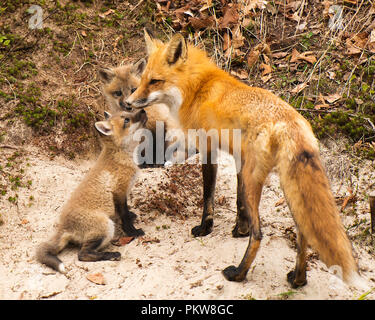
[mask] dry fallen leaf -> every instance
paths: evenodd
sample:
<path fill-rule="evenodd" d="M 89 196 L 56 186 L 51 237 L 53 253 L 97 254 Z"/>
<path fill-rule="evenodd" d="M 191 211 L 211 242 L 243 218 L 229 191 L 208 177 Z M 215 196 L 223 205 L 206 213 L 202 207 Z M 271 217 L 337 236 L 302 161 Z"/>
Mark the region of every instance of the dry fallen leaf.
<path fill-rule="evenodd" d="M 271 74 L 267 74 L 267 75 L 261 77 L 262 82 L 265 83 L 269 81 L 272 77 L 272 75 Z"/>
<path fill-rule="evenodd" d="M 298 93 L 302 91 L 303 89 L 307 87 L 307 83 L 303 82 L 305 83 L 301 83 L 294 87 L 295 88 L 291 90 L 291 93 Z"/>
<path fill-rule="evenodd" d="M 189 17 L 189 19 L 188 19 L 193 29 L 198 30 L 207 28 L 212 27 L 215 23 L 214 19 L 211 15 L 210 17 L 203 18 Z"/>
<path fill-rule="evenodd" d="M 223 195 L 224 196 L 220 196 L 217 201 L 220 206 L 221 206 L 225 205 L 227 201 L 225 196 Z"/>
<path fill-rule="evenodd" d="M 285 199 L 284 198 L 280 198 L 275 204 L 275 207 L 277 207 L 285 203 Z"/>
<path fill-rule="evenodd" d="M 237 72 L 232 70 L 231 73 L 233 75 L 237 77 L 242 80 L 247 79 L 248 79 L 249 75 L 248 74 L 245 70 L 240 70 Z"/>
<path fill-rule="evenodd" d="M 375 41 L 375 29 L 373 29 L 370 34 L 369 42 L 372 43 L 374 43 Z"/>
<path fill-rule="evenodd" d="M 285 57 L 289 54 L 286 52 L 279 52 L 275 53 L 272 53 L 272 57 L 278 59 L 280 59 Z"/>
<path fill-rule="evenodd" d="M 341 95 L 337 93 L 336 94 L 332 94 L 328 96 L 324 96 L 324 100 L 331 104 L 332 103 L 333 103 L 340 99 L 341 97 Z"/>
<path fill-rule="evenodd" d="M 371 53 L 375 53 L 375 26 L 374 28 L 371 32 L 370 34 L 368 48 Z M 375 24 L 375 21 L 374 22 Z"/>
<path fill-rule="evenodd" d="M 260 69 L 263 70 L 262 75 L 263 76 L 270 74 L 272 71 L 272 67 L 270 65 L 263 63 L 260 65 Z"/>
<path fill-rule="evenodd" d="M 347 49 L 346 54 L 351 55 L 355 55 L 361 53 L 363 49 L 365 49 L 370 40 L 368 35 L 367 32 L 363 32 L 356 34 L 351 38 L 347 38 L 345 42 Z"/>
<path fill-rule="evenodd" d="M 106 282 L 103 275 L 100 273 L 93 273 L 95 274 L 90 274 L 86 276 L 87 279 L 92 282 L 99 285 L 105 285 L 106 283 Z"/>
<path fill-rule="evenodd" d="M 112 9 L 109 9 L 109 10 L 103 13 L 104 14 L 99 14 L 99 17 L 104 18 L 114 12 L 116 12 Z"/>
<path fill-rule="evenodd" d="M 248 67 L 250 68 L 255 65 L 258 60 L 260 55 L 260 51 L 258 50 L 253 49 L 249 54 L 247 59 Z"/>
<path fill-rule="evenodd" d="M 302 53 L 300 53 L 294 48 L 292 52 L 291 60 L 290 61 L 291 63 L 296 62 L 299 60 L 303 60 L 309 63 L 314 64 L 317 60 L 315 56 L 314 55 L 313 56 L 311 51 L 307 51 Z"/>
<path fill-rule="evenodd" d="M 341 211 L 343 211 L 346 207 L 349 202 L 352 202 L 356 200 L 356 197 L 353 193 L 351 189 L 350 188 L 348 189 L 349 195 L 350 196 L 345 197 L 343 203 L 341 207 Z"/>
<path fill-rule="evenodd" d="M 119 238 L 112 241 L 111 243 L 114 245 L 119 246 L 123 246 L 130 243 L 134 238 L 135 237 L 119 237 Z"/>
<path fill-rule="evenodd" d="M 223 29 L 229 27 L 238 23 L 239 17 L 237 10 L 237 7 L 235 6 L 229 7 L 229 6 L 224 8 L 224 15 L 220 22 L 218 26 L 219 29 Z"/>
<path fill-rule="evenodd" d="M 140 239 L 142 243 L 142 244 L 151 243 L 160 243 L 160 240 L 156 238 L 142 237 L 137 238 Z"/>
<path fill-rule="evenodd" d="M 232 31 L 232 42 L 233 48 L 237 49 L 243 46 L 244 44 L 244 39 L 245 39 L 242 34 L 241 28 L 238 25 L 234 31 Z"/>
<path fill-rule="evenodd" d="M 231 45 L 231 41 L 230 37 L 228 33 L 224 33 L 223 38 L 223 51 L 226 51 Z"/>

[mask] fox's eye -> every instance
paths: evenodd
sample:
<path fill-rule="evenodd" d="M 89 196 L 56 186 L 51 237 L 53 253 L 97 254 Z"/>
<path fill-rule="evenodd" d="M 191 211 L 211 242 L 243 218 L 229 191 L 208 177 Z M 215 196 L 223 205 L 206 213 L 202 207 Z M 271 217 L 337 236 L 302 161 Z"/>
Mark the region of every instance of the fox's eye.
<path fill-rule="evenodd" d="M 123 129 L 125 129 L 130 120 L 129 118 L 125 118 L 124 120 Z"/>
<path fill-rule="evenodd" d="M 135 92 L 137 89 L 138 88 L 132 88 L 131 90 L 131 94 Z"/>
<path fill-rule="evenodd" d="M 164 80 L 155 79 L 151 79 L 149 83 L 151 85 L 158 83 Z"/>
<path fill-rule="evenodd" d="M 118 97 L 122 96 L 122 91 L 118 90 L 120 91 L 114 91 L 113 94 L 114 96 Z"/>

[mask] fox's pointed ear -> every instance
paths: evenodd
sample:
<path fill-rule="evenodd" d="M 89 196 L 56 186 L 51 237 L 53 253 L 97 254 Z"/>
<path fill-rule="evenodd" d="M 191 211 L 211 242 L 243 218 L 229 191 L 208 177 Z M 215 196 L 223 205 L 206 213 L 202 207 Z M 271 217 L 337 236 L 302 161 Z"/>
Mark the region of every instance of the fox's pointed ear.
<path fill-rule="evenodd" d="M 109 112 L 105 111 L 104 112 L 104 116 L 107 121 L 111 116 L 111 114 Z"/>
<path fill-rule="evenodd" d="M 104 121 L 100 121 L 95 123 L 95 128 L 101 133 L 107 136 L 113 135 L 112 134 L 113 132 L 111 128 L 108 123 L 109 122 Z"/>
<path fill-rule="evenodd" d="M 140 76 L 143 72 L 145 68 L 147 63 L 145 59 L 143 58 L 142 58 L 134 64 L 131 68 L 131 72 L 136 75 Z"/>
<path fill-rule="evenodd" d="M 154 42 L 152 34 L 145 28 L 144 29 L 144 34 L 146 45 L 147 50 L 147 54 L 149 55 L 154 51 L 156 47 Z"/>
<path fill-rule="evenodd" d="M 167 51 L 167 61 L 169 65 L 173 65 L 174 64 L 181 58 L 184 62 L 187 58 L 187 46 L 184 38 L 180 33 L 176 33 L 169 42 L 168 44 Z"/>
<path fill-rule="evenodd" d="M 115 73 L 110 69 L 105 68 L 101 68 L 98 70 L 98 74 L 102 81 L 106 83 L 110 82 L 115 76 Z"/>

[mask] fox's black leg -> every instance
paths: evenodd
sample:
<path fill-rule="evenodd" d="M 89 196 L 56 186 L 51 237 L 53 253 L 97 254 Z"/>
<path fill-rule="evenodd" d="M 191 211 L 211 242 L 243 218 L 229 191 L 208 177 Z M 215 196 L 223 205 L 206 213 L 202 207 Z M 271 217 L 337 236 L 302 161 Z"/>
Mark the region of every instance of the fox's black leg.
<path fill-rule="evenodd" d="M 292 271 L 287 274 L 287 279 L 290 284 L 291 284 L 292 288 L 297 288 L 303 286 L 307 284 L 306 275 L 306 253 L 307 243 L 304 237 L 301 232 L 297 232 L 297 254 L 296 265 L 295 270 Z"/>
<path fill-rule="evenodd" d="M 117 261 L 121 259 L 121 254 L 118 252 L 102 252 L 98 251 L 99 248 L 102 243 L 104 238 L 95 238 L 97 239 L 92 239 L 85 242 L 82 246 L 78 254 L 78 259 L 81 261 L 95 261 L 108 260 Z"/>
<path fill-rule="evenodd" d="M 125 197 L 115 196 L 114 194 L 114 203 L 116 212 L 119 216 L 121 218 L 123 231 L 129 236 L 131 236 L 136 237 L 144 235 L 144 231 L 141 229 L 136 229 L 133 224 L 134 219 L 136 215 L 134 213 L 130 212 L 127 203 L 127 198 Z"/>
<path fill-rule="evenodd" d="M 250 233 L 248 246 L 241 262 L 238 267 L 234 266 L 230 266 L 224 269 L 223 273 L 226 279 L 230 281 L 243 281 L 245 278 L 259 248 L 262 236 L 261 233 L 259 213 L 258 209 L 264 180 L 262 176 L 258 177 L 255 173 L 259 172 L 256 167 L 256 163 L 253 159 L 249 159 L 247 163 L 245 162 L 243 173 L 246 175 L 243 175 L 244 183 L 241 193 L 241 201 L 248 208 L 247 212 L 249 213 L 248 217 L 248 221 L 250 228 Z"/>
<path fill-rule="evenodd" d="M 203 184 L 203 188 L 204 206 L 201 224 L 197 226 L 192 229 L 192 233 L 195 237 L 200 236 L 204 236 L 211 233 L 213 225 L 214 205 L 214 197 L 216 181 L 217 169 L 217 164 L 207 163 L 209 164 L 202 164 Z M 206 159 L 212 159 L 209 154 Z"/>
<path fill-rule="evenodd" d="M 244 237 L 249 236 L 249 214 L 247 211 L 247 207 L 245 202 L 243 198 L 243 189 L 244 187 L 242 177 L 242 172 L 240 171 L 237 175 L 237 213 L 236 224 L 232 231 L 233 238 L 234 237 Z"/>

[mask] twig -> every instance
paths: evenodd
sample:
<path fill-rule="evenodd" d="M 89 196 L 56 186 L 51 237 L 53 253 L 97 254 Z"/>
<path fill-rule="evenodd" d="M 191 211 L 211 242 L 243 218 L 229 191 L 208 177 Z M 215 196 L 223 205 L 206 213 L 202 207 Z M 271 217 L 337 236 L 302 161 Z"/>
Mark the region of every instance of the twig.
<path fill-rule="evenodd" d="M 373 234 L 375 229 L 375 192 L 374 192 L 369 195 L 370 212 L 371 222 L 371 234 Z"/>
<path fill-rule="evenodd" d="M 72 51 L 75 46 L 76 41 L 77 37 L 77 35 L 74 40 L 73 44 L 70 50 L 67 55 L 64 56 L 64 58 L 66 58 L 70 55 Z M 78 36 L 78 33 L 77 34 Z"/>
<path fill-rule="evenodd" d="M 303 11 L 304 13 L 305 0 L 303 0 L 298 10 L 299 10 L 299 17 L 295 33 L 295 36 L 298 31 L 298 28 L 300 24 L 300 20 L 301 22 Z"/>
<path fill-rule="evenodd" d="M 309 112 L 324 113 L 331 113 L 337 111 L 335 110 L 329 110 L 313 109 L 297 108 L 295 109 L 298 111 L 305 111 Z"/>
<path fill-rule="evenodd" d="M 130 11 L 131 12 L 135 10 L 144 0 L 140 0 Z"/>
<path fill-rule="evenodd" d="M 363 119 L 367 120 L 371 126 L 374 131 L 375 131 L 375 126 L 369 118 L 365 118 L 365 116 Z"/>
<path fill-rule="evenodd" d="M 0 148 L 14 149 L 18 149 L 18 147 L 9 145 L 0 145 Z"/>

